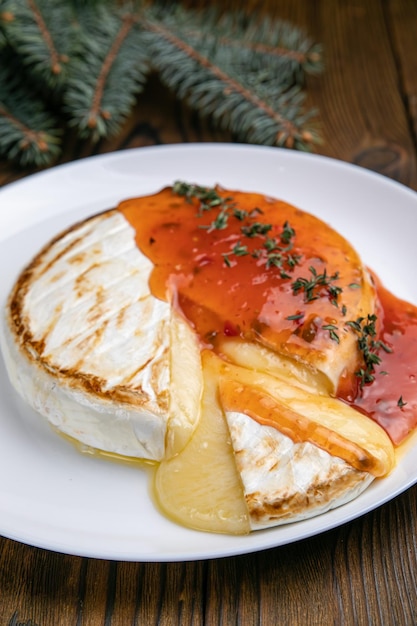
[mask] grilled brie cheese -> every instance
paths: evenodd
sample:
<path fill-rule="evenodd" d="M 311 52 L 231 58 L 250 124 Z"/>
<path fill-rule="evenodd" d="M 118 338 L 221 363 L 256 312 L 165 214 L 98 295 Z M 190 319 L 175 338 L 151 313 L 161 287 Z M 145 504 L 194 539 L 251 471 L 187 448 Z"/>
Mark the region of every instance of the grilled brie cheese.
<path fill-rule="evenodd" d="M 92 448 L 120 456 L 158 461 L 155 484 L 157 498 L 164 512 L 187 526 L 218 532 L 242 533 L 310 517 L 349 501 L 365 489 L 375 477 L 387 474 L 395 463 L 394 447 L 381 427 L 334 396 L 339 387 L 351 379 L 360 359 L 356 336 L 344 321 L 374 315 L 377 305 L 375 289 L 368 272 L 353 248 L 327 225 L 289 205 L 255 194 L 219 191 L 210 209 L 226 204 L 229 220 L 236 218 L 239 233 L 227 232 L 226 224 L 209 220 L 194 196 L 184 198 L 169 187 L 151 196 L 123 202 L 118 207 L 81 222 L 47 244 L 20 275 L 9 298 L 0 342 L 11 381 L 23 398 L 61 433 Z M 257 295 L 251 303 L 251 291 L 242 282 L 251 263 L 259 267 L 249 280 Z M 291 240 L 295 233 L 288 220 L 300 228 L 296 246 Z M 253 219 L 260 214 L 273 220 L 272 225 Z"/>

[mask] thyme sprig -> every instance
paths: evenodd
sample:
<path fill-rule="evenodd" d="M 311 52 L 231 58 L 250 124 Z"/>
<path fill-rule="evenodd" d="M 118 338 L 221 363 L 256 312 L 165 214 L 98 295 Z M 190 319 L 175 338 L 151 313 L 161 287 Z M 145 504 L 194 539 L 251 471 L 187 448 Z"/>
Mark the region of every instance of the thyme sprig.
<path fill-rule="evenodd" d="M 173 192 L 178 195 L 185 198 L 187 202 L 191 203 L 195 200 L 199 201 L 197 217 L 202 217 L 207 210 L 218 209 L 218 213 L 216 217 L 209 226 L 200 226 L 206 229 L 210 232 L 214 230 L 221 230 L 227 228 L 230 211 L 236 206 L 232 197 L 224 197 L 219 194 L 215 188 L 207 188 L 202 186 L 191 184 L 181 181 L 176 181 L 173 186 Z"/>
<path fill-rule="evenodd" d="M 290 321 L 298 321 L 303 319 L 305 314 L 303 312 L 299 313 L 297 313 L 287 316 L 286 319 Z"/>
<path fill-rule="evenodd" d="M 176 181 L 173 185 L 173 193 L 185 198 L 190 204 L 195 200 L 200 201 L 198 206 L 199 212 L 198 214 L 200 218 L 205 212 L 217 207 L 221 210 L 227 210 L 231 205 L 232 197 L 224 197 L 219 194 L 215 188 L 208 188 L 201 186 L 180 181 Z"/>
<path fill-rule="evenodd" d="M 247 237 L 252 238 L 258 235 L 266 235 L 272 228 L 272 224 L 265 223 L 259 222 L 254 222 L 251 224 L 246 226 L 242 226 L 241 229 L 242 233 Z"/>
<path fill-rule="evenodd" d="M 290 272 L 300 263 L 302 256 L 299 254 L 292 254 L 291 252 L 293 248 L 293 239 L 295 236 L 295 231 L 289 224 L 287 220 L 283 226 L 279 239 L 267 237 L 262 247 L 266 250 L 266 258 L 265 262 L 266 268 L 275 267 L 280 269 L 280 276 L 284 279 L 289 279 L 292 277 L 284 270 L 284 263 Z"/>
<path fill-rule="evenodd" d="M 250 253 L 246 245 L 242 245 L 239 240 L 239 242 L 233 247 L 232 252 L 237 256 L 244 256 Z"/>
<path fill-rule="evenodd" d="M 360 317 L 353 321 L 347 321 L 346 324 L 358 334 L 358 346 L 363 358 L 364 366 L 354 373 L 360 380 L 360 385 L 361 389 L 366 383 L 372 383 L 375 379 L 375 366 L 380 365 L 381 359 L 378 353 L 381 349 L 388 353 L 392 352 L 391 348 L 381 340 L 376 340 L 377 332 L 376 328 L 377 316 L 374 314 L 369 314 L 365 317 Z"/>
<path fill-rule="evenodd" d="M 338 307 L 338 297 L 342 292 L 342 288 L 331 283 L 339 279 L 339 272 L 335 272 L 332 276 L 328 276 L 325 268 L 322 273 L 318 273 L 314 266 L 310 266 L 309 270 L 312 276 L 308 278 L 302 277 L 298 277 L 292 284 L 293 293 L 296 294 L 303 292 L 305 301 L 310 302 L 321 297 L 323 289 L 323 287 L 331 300 L 332 304 Z"/>

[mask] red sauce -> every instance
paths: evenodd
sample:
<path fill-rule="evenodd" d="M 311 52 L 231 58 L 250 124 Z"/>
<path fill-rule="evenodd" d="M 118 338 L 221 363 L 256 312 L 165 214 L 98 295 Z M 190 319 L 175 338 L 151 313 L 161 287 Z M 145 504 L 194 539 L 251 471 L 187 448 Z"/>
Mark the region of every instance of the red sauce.
<path fill-rule="evenodd" d="M 156 194 L 123 202 L 119 208 L 135 229 L 138 247 L 155 265 L 150 279 L 151 290 L 157 298 L 172 301 L 195 329 L 204 345 L 215 349 L 218 339 L 233 336 L 260 342 L 284 354 L 308 356 L 316 350 L 336 347 L 330 330 L 334 326 L 338 334 L 345 323 L 363 309 L 364 270 L 357 254 L 346 240 L 320 220 L 282 201 L 267 198 L 259 194 L 216 190 L 221 199 L 233 197 L 228 219 L 223 228 L 213 228 L 213 221 L 219 214 L 218 207 L 202 212 L 199 200 L 188 201 L 167 188 Z M 380 423 L 398 444 L 417 423 L 417 337 L 416 308 L 401 302 L 378 285 L 380 297 L 383 341 L 393 347 L 393 352 L 380 354 L 383 359 L 375 374 L 375 382 L 356 389 L 353 395 L 344 393 L 344 399 Z M 268 267 L 267 239 L 279 246 L 280 261 L 277 266 Z M 308 293 L 306 287 L 298 290 L 294 287 L 300 280 L 311 285 L 316 277 L 322 277 Z M 273 226 L 266 232 L 254 232 L 254 223 L 261 229 L 267 225 Z M 288 225 L 296 233 L 291 237 L 284 237 Z M 398 406 L 400 395 L 406 404 Z M 234 210 L 246 211 L 237 217 Z M 390 371 L 389 375 L 380 374 L 384 370 Z"/>
<path fill-rule="evenodd" d="M 311 344 L 318 333 L 323 335 L 322 340 L 330 343 L 329 332 L 321 332 L 321 325 L 334 322 L 341 317 L 341 310 L 333 304 L 325 287 L 318 288 L 314 295 L 321 296 L 310 303 L 305 303 L 305 295 L 302 291 L 295 295 L 291 284 L 299 277 L 311 278 L 310 266 L 319 274 L 334 275 L 341 266 L 347 268 L 342 278 L 331 282 L 344 290 L 344 302 L 348 308 L 356 310 L 361 297 L 360 290 L 348 286 L 352 284 L 360 284 L 363 278 L 359 260 L 354 250 L 341 236 L 317 219 L 281 201 L 269 199 L 258 194 L 232 193 L 238 208 L 249 211 L 259 207 L 263 212 L 256 214 L 256 222 L 274 225 L 268 236 L 279 238 L 286 220 L 296 232 L 295 245 L 291 251 L 293 255 L 302 255 L 300 262 L 292 272 L 285 259 L 282 268 L 289 278 L 282 278 L 279 271 L 274 268 L 266 269 L 264 256 L 256 260 L 249 254 L 262 248 L 265 236 L 245 237 L 239 230 L 255 220 L 240 221 L 232 217 L 227 228 L 207 231 L 216 213 L 196 217 L 197 203 L 191 204 L 176 195 L 168 188 L 153 196 L 125 201 L 118 207 L 136 229 L 138 247 L 153 261 L 154 269 L 151 278 L 151 290 L 160 299 L 174 299 L 205 343 L 212 345 L 218 335 L 239 336 L 252 340 L 257 339 L 284 350 L 287 343 Z M 249 255 L 237 256 L 231 251 L 236 244 L 247 244 Z M 299 320 L 287 318 L 304 314 Z M 219 192 L 226 198 L 230 192 Z"/>
<path fill-rule="evenodd" d="M 381 349 L 378 353 L 382 361 L 375 366 L 375 378 L 373 382 L 358 390 L 356 397 L 351 399 L 350 403 L 373 419 L 383 427 L 389 435 L 395 445 L 399 445 L 417 425 L 417 308 L 412 305 L 397 298 L 377 281 L 377 290 L 380 306 L 378 317 L 381 323 L 379 336 L 386 345 L 390 347 L 391 353 Z"/>

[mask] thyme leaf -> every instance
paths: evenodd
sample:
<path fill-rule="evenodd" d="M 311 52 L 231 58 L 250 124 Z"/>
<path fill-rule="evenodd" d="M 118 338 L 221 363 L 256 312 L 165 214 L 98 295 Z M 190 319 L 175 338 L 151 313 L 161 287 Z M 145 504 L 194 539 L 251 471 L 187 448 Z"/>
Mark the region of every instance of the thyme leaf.
<path fill-rule="evenodd" d="M 294 230 L 286 220 L 283 227 L 283 230 L 280 236 L 281 242 L 285 244 L 289 244 L 294 236 L 295 236 L 295 232 Z"/>
<path fill-rule="evenodd" d="M 401 409 L 408 404 L 404 401 L 402 396 L 399 397 L 397 404 L 400 409 Z"/>
<path fill-rule="evenodd" d="M 337 326 L 333 324 L 327 324 L 322 326 L 322 329 L 325 330 L 329 331 L 329 335 L 332 340 L 338 343 L 340 343 L 340 339 L 338 333 L 337 335 L 337 330 L 338 330 Z"/>
<path fill-rule="evenodd" d="M 232 252 L 237 256 L 244 256 L 248 254 L 250 254 L 246 245 L 242 245 L 239 240 L 239 242 L 233 247 Z"/>
<path fill-rule="evenodd" d="M 296 321 L 301 319 L 304 317 L 304 313 L 298 313 L 296 314 L 290 315 L 286 317 L 287 320 L 292 321 Z"/>
<path fill-rule="evenodd" d="M 231 262 L 228 254 L 226 252 L 223 256 L 224 262 L 227 267 L 232 267 L 232 263 Z"/>

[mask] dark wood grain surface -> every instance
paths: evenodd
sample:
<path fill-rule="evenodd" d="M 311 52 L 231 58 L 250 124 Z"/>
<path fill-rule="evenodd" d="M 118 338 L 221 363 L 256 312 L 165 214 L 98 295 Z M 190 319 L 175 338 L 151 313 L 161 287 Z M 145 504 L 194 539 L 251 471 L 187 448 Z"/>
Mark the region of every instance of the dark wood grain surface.
<path fill-rule="evenodd" d="M 187 563 L 127 563 L 69 556 L 28 546 L 0 537 L 0 626 L 36 626 L 213 625 L 336 625 L 417 624 L 417 486 L 387 504 L 353 522 L 298 543 L 245 556 Z M 325 47 L 325 73 L 308 80 L 309 103 L 318 108 L 324 141 L 317 152 L 374 170 L 417 190 L 417 0 L 273 0 L 248 4 L 266 7 L 275 14 L 307 29 L 311 36 Z M 105 141 L 94 147 L 79 144 L 68 136 L 63 162 L 92 154 L 149 145 L 186 142 L 233 141 L 233 137 L 213 129 L 168 93 L 155 77 L 150 81 L 138 107 L 117 139 Z M 28 174 L 0 162 L 0 184 L 5 184 Z"/>

